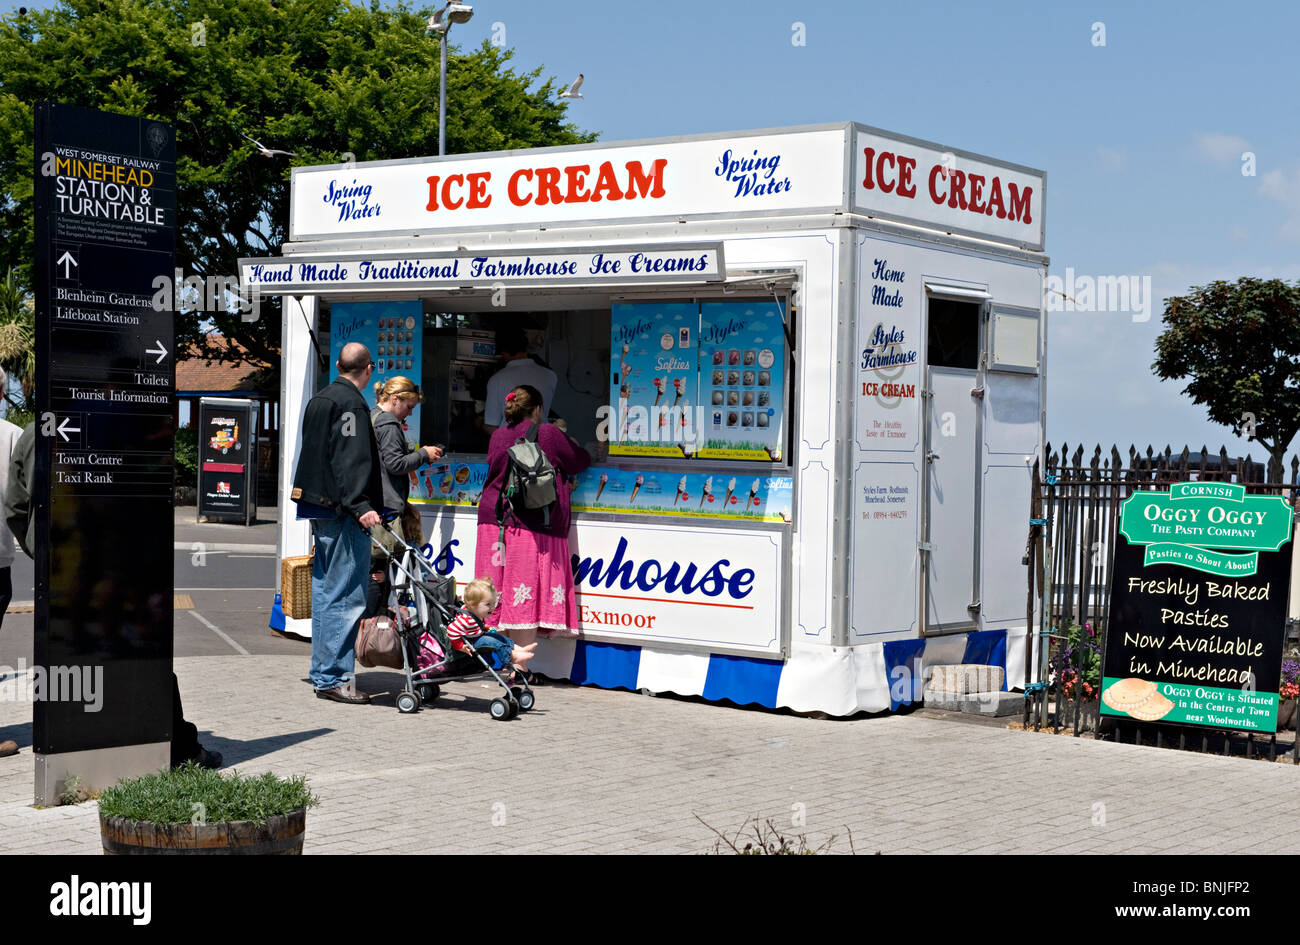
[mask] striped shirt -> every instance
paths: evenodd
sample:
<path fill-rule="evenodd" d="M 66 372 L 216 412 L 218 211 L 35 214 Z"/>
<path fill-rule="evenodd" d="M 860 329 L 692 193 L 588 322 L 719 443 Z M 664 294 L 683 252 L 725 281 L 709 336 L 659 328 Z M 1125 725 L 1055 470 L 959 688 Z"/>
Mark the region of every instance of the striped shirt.
<path fill-rule="evenodd" d="M 484 632 L 473 615 L 466 613 L 461 613 L 450 622 L 447 627 L 448 638 L 453 648 L 458 650 L 462 648 L 463 641 L 467 637 L 477 636 Z"/>

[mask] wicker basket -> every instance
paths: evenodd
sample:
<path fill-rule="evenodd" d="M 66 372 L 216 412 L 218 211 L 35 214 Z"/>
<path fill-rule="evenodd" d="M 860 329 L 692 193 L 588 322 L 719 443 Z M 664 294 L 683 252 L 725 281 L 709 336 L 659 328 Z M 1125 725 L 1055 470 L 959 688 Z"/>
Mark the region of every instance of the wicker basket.
<path fill-rule="evenodd" d="M 312 569 L 313 555 L 285 557 L 281 563 L 281 576 L 282 610 L 286 617 L 297 619 L 310 619 L 312 615 Z"/>

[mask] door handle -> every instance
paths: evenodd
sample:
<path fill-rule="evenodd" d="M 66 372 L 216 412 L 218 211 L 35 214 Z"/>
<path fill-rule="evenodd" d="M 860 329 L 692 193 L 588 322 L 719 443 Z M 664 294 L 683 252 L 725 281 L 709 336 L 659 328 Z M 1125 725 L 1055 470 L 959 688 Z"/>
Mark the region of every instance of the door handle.
<path fill-rule="evenodd" d="M 933 451 L 929 451 L 926 455 L 926 462 L 932 462 L 937 459 L 941 458 L 939 453 Z"/>
<path fill-rule="evenodd" d="M 981 387 L 971 389 L 970 393 L 972 397 L 977 397 L 982 399 L 985 394 L 985 388 Z"/>

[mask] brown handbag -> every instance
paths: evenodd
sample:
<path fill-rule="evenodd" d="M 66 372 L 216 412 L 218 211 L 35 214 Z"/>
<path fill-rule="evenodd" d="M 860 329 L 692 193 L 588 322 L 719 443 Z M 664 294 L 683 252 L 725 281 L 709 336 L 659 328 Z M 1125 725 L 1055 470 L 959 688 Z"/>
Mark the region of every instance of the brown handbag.
<path fill-rule="evenodd" d="M 402 643 L 395 618 L 389 614 L 361 619 L 356 637 L 355 650 L 356 659 L 365 668 L 381 667 L 396 669 L 403 669 Z"/>

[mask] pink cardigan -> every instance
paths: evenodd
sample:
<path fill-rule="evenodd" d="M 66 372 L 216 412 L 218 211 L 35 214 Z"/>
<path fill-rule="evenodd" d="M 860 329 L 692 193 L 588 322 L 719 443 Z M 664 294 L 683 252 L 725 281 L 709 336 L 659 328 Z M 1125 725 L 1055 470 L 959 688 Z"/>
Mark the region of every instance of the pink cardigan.
<path fill-rule="evenodd" d="M 508 449 L 526 434 L 532 424 L 532 420 L 524 420 L 515 425 L 500 427 L 491 436 L 488 453 L 489 472 L 478 506 L 478 521 L 479 525 L 496 523 L 497 502 L 505 483 Z M 551 424 L 542 424 L 538 433 L 538 443 L 562 481 L 587 469 L 591 464 L 591 459 L 586 450 L 576 445 L 563 431 Z M 542 510 L 527 512 L 519 519 L 508 519 L 536 532 L 567 538 L 570 524 L 570 500 L 569 488 L 557 482 L 557 501 L 550 511 L 550 528 L 542 529 L 543 517 Z"/>

